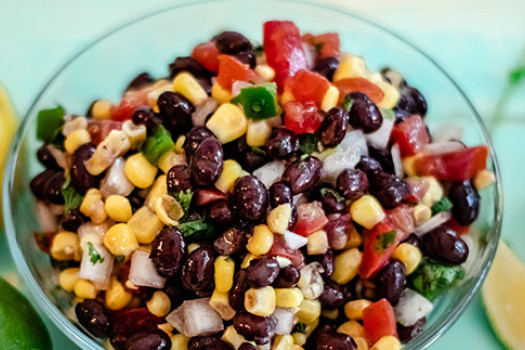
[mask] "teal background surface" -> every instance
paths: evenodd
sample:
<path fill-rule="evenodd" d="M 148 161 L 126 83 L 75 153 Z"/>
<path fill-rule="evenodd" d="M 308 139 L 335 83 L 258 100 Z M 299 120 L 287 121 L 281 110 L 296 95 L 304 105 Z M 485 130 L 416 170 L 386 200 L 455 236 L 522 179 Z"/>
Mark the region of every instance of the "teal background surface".
<path fill-rule="evenodd" d="M 473 102 L 490 129 L 502 169 L 505 199 L 503 238 L 525 261 L 525 233 L 522 229 L 522 213 L 525 209 L 525 187 L 522 179 L 525 172 L 525 156 L 521 150 L 525 148 L 525 84 L 510 86 L 508 78 L 509 72 L 516 67 L 525 64 L 525 2 L 519 0 L 481 1 L 467 0 L 463 1 L 441 0 L 414 1 L 400 0 L 396 1 L 382 0 L 361 1 L 329 0 L 324 2 L 348 9 L 379 23 L 403 36 L 432 56 L 452 76 Z M 0 81 L 8 91 L 19 114 L 24 115 L 33 99 L 48 80 L 67 59 L 94 39 L 121 24 L 148 13 L 174 5 L 181 1 L 155 0 L 46 0 L 22 0 L 14 1 L 0 0 Z M 430 348 L 435 350 L 456 349 L 498 349 L 502 347 L 494 337 L 487 322 L 478 296 L 455 325 Z M 0 274 L 23 289 L 7 250 L 5 235 L 0 234 Z M 56 349 L 75 349 L 74 345 L 48 322 Z M 203 13 L 203 17 L 221 14 Z"/>

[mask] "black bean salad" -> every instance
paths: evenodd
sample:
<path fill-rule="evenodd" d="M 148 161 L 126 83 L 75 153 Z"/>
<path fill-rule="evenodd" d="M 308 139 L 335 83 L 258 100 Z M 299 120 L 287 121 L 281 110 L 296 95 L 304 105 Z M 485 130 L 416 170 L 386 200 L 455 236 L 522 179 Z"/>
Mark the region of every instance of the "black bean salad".
<path fill-rule="evenodd" d="M 291 21 L 264 22 L 263 46 L 256 46 L 239 32 L 226 31 L 195 47 L 189 57 L 177 57 L 169 67 L 169 78 L 156 79 L 144 72 L 132 80 L 118 103 L 96 99 L 85 115 L 67 113 L 61 106 L 38 113 L 37 137 L 44 142 L 37 155 L 45 169 L 30 182 L 42 228 L 36 240 L 57 268 L 58 285 L 76 297 L 75 312 L 79 322 L 93 337 L 108 338 L 107 346 L 117 349 L 265 349 L 288 350 L 311 349 L 396 349 L 420 334 L 436 299 L 462 277 L 472 241 L 466 233 L 478 215 L 480 203 L 478 191 L 494 182 L 494 174 L 486 169 L 487 146 L 468 147 L 458 140 L 461 135 L 430 134 L 425 122 L 427 103 L 423 95 L 393 69 L 371 72 L 360 57 L 340 51 L 338 33 L 302 34 Z"/>

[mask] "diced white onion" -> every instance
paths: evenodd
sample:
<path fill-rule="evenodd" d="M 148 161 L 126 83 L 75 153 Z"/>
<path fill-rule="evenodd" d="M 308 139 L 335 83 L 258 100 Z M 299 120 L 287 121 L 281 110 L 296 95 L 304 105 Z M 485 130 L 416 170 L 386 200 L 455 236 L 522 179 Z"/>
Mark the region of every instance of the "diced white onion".
<path fill-rule="evenodd" d="M 233 82 L 232 87 L 232 97 L 235 97 L 239 95 L 241 90 L 241 89 L 253 86 L 251 83 L 244 81 L 237 80 Z"/>
<path fill-rule="evenodd" d="M 218 102 L 213 98 L 209 98 L 197 106 L 191 117 L 192 119 L 192 124 L 195 126 L 205 126 L 206 118 L 218 108 Z"/>
<path fill-rule="evenodd" d="M 365 138 L 368 144 L 369 145 L 377 149 L 384 149 L 387 147 L 393 127 L 394 123 L 392 120 L 387 119 L 383 119 L 381 126 L 377 131 L 367 134 L 365 134 Z"/>
<path fill-rule="evenodd" d="M 304 246 L 308 243 L 308 239 L 307 238 L 287 230 L 286 230 L 283 236 L 288 247 L 294 250 L 298 249 Z"/>
<path fill-rule="evenodd" d="M 82 247 L 82 251 L 83 253 L 81 262 L 79 276 L 82 278 L 92 281 L 97 285 L 97 289 L 106 290 L 109 286 L 111 273 L 113 269 L 114 259 L 110 252 L 102 245 L 98 242 L 94 241 L 92 242 L 86 242 Z M 90 247 L 89 243 L 91 243 L 92 254 L 98 254 L 99 258 L 95 262 L 91 261 L 92 256 L 90 254 Z"/>
<path fill-rule="evenodd" d="M 276 308 L 273 314 L 274 318 L 275 318 L 276 322 L 275 334 L 280 335 L 288 335 L 292 332 L 294 324 L 294 314 L 292 309 L 286 308 Z"/>
<path fill-rule="evenodd" d="M 312 300 L 317 299 L 321 295 L 324 290 L 324 282 L 321 273 L 325 272 L 322 266 L 319 262 L 313 262 L 301 268 L 301 276 L 299 281 L 298 286 L 301 290 L 305 298 Z"/>
<path fill-rule="evenodd" d="M 100 193 L 106 198 L 112 195 L 118 195 L 127 196 L 134 190 L 134 186 L 128 179 L 125 175 L 124 170 L 125 164 L 125 160 L 121 157 L 114 160 L 105 177 L 101 182 Z"/>
<path fill-rule="evenodd" d="M 286 168 L 282 161 L 275 160 L 266 164 L 259 168 L 253 171 L 253 175 L 256 177 L 268 188 L 274 183 L 280 180 Z"/>
<path fill-rule="evenodd" d="M 291 261 L 287 258 L 279 256 L 276 256 L 275 258 L 277 261 L 281 269 L 286 267 L 290 265 L 291 265 Z"/>
<path fill-rule="evenodd" d="M 420 319 L 427 316 L 431 312 L 433 308 L 433 304 L 428 300 L 421 295 L 416 292 L 412 290 L 407 288 L 405 289 L 401 298 L 397 305 L 394 307 L 394 311 L 397 322 L 406 327 L 410 326 L 414 324 Z"/>
<path fill-rule="evenodd" d="M 425 146 L 424 151 L 426 153 L 435 154 L 439 154 L 444 153 L 453 152 L 465 149 L 466 147 L 462 142 L 458 141 L 445 141 L 441 142 L 437 142 L 431 143 Z"/>
<path fill-rule="evenodd" d="M 397 143 L 392 146 L 391 150 L 391 154 L 393 162 L 394 170 L 396 176 L 400 178 L 404 178 L 404 172 L 401 159 L 399 144 L 398 145 Z"/>
<path fill-rule="evenodd" d="M 432 139 L 434 143 L 455 140 L 461 140 L 463 135 L 463 131 L 464 131 L 462 127 L 456 124 L 444 124 L 432 131 Z"/>
<path fill-rule="evenodd" d="M 139 286 L 151 287 L 159 289 L 164 287 L 165 281 L 166 279 L 158 275 L 158 274 L 152 261 L 149 257 L 149 252 L 139 249 L 134 252 L 131 260 L 131 264 L 129 278 L 132 284 Z"/>
<path fill-rule="evenodd" d="M 87 123 L 87 118 L 83 117 L 74 116 L 70 115 L 65 118 L 65 122 L 62 129 L 62 134 L 66 137 L 70 135 L 73 131 L 81 129 L 87 129 L 88 121 Z"/>
<path fill-rule="evenodd" d="M 224 325 L 221 316 L 209 304 L 210 298 L 201 298 L 203 299 L 187 300 L 177 309 L 166 316 L 166 321 L 168 322 L 181 333 L 187 337 L 204 336 L 215 334 L 224 330 Z"/>
<path fill-rule="evenodd" d="M 96 225 L 91 222 L 88 222 L 81 224 L 77 230 L 77 233 L 80 241 L 82 241 L 84 236 L 89 235 L 94 235 L 98 236 L 101 241 L 108 230 L 112 224 L 113 223 L 109 220 L 106 221 L 101 224 L 97 225 Z"/>
<path fill-rule="evenodd" d="M 314 67 L 316 54 L 315 49 L 313 46 L 303 42 L 302 45 L 306 60 L 306 65 L 308 69 L 312 69 Z"/>
<path fill-rule="evenodd" d="M 55 215 L 53 215 L 49 207 L 42 201 L 36 201 L 35 205 L 35 209 L 40 226 L 40 231 L 45 232 L 56 232 L 58 229 L 57 219 Z"/>
<path fill-rule="evenodd" d="M 172 325 L 179 333 L 184 334 L 185 334 L 184 329 L 184 313 L 183 315 L 185 301 L 184 303 L 165 317 L 166 321 Z"/>
<path fill-rule="evenodd" d="M 420 225 L 415 228 L 414 233 L 419 236 L 421 236 L 431 231 L 445 223 L 450 220 L 452 216 L 450 212 L 449 211 L 445 211 L 439 213 L 435 215 L 427 221 Z"/>

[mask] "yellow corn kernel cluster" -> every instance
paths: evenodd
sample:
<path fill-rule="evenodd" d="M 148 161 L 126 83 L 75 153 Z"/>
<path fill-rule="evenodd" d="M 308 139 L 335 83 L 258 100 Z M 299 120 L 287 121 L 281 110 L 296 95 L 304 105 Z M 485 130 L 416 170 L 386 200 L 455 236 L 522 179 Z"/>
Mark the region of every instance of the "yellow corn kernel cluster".
<path fill-rule="evenodd" d="M 352 203 L 350 209 L 350 213 L 353 220 L 359 224 L 367 229 L 372 229 L 374 226 L 385 218 L 385 214 L 381 205 L 378 200 L 374 197 L 368 194 L 361 197 Z"/>
<path fill-rule="evenodd" d="M 99 120 L 103 120 L 110 119 L 111 117 L 111 112 L 112 104 L 110 101 L 101 99 L 103 100 L 97 100 L 93 105 L 91 109 L 91 116 L 95 119 Z"/>
<path fill-rule="evenodd" d="M 326 112 L 330 109 L 337 106 L 339 98 L 340 93 L 338 88 L 330 84 L 329 88 L 325 94 L 321 103 L 321 109 Z"/>
<path fill-rule="evenodd" d="M 495 182 L 496 178 L 495 179 L 495 175 L 492 171 L 485 169 L 476 174 L 474 177 L 473 181 L 474 185 L 478 191 L 479 191 Z"/>
<path fill-rule="evenodd" d="M 224 103 L 218 108 L 206 123 L 206 127 L 224 144 L 225 144 L 238 138 L 245 134 L 247 130 L 248 124 L 246 117 L 240 108 L 230 103 Z"/>
<path fill-rule="evenodd" d="M 254 255 L 258 256 L 267 254 L 273 246 L 274 238 L 273 234 L 267 225 L 261 224 L 254 227 L 252 237 L 250 238 L 246 247 L 248 251 Z"/>
<path fill-rule="evenodd" d="M 366 338 L 362 337 L 356 337 L 358 338 L 353 338 L 357 346 L 357 350 L 369 350 L 368 342 L 367 342 Z"/>
<path fill-rule="evenodd" d="M 378 340 L 370 349 L 371 350 L 400 350 L 401 346 L 400 342 L 398 338 L 394 336 L 384 336 Z"/>
<path fill-rule="evenodd" d="M 275 208 L 271 210 L 267 217 L 267 224 L 269 228 L 273 233 L 280 234 L 284 234 L 287 229 L 289 225 L 292 213 L 292 209 L 289 203 L 284 204 L 280 205 Z"/>
<path fill-rule="evenodd" d="M 100 192 L 98 189 L 92 188 L 87 191 L 79 209 L 80 209 L 80 212 L 90 218 L 93 223 L 97 225 L 103 223 L 107 218 L 107 214 L 104 201 Z"/>
<path fill-rule="evenodd" d="M 91 142 L 91 136 L 87 130 L 83 129 L 77 129 L 72 132 L 66 139 L 64 145 L 67 152 L 67 153 L 72 154 L 82 145 Z"/>
<path fill-rule="evenodd" d="M 75 284 L 74 291 L 75 295 L 79 298 L 86 299 L 95 299 L 97 295 L 97 291 L 93 283 L 87 280 L 83 279 L 79 279 Z"/>
<path fill-rule="evenodd" d="M 414 205 L 413 212 L 414 221 L 416 225 L 417 226 L 418 226 L 429 220 L 431 218 L 432 214 L 431 208 L 423 204 L 419 204 L 415 206 Z"/>
<path fill-rule="evenodd" d="M 75 291 L 74 290 L 74 288 L 76 283 L 79 279 L 79 268 L 69 268 L 60 272 L 59 279 L 59 285 L 65 290 L 69 292 Z"/>
<path fill-rule="evenodd" d="M 272 346 L 271 350 L 291 350 L 293 345 L 294 345 L 293 337 L 290 335 L 277 335 L 273 340 Z"/>
<path fill-rule="evenodd" d="M 435 177 L 431 176 L 427 177 L 424 178 L 428 180 L 429 186 L 429 187 L 427 191 L 424 195 L 422 199 L 422 203 L 428 207 L 432 207 L 433 204 L 438 201 L 443 197 L 444 193 L 444 192 L 443 188 L 441 184 Z"/>
<path fill-rule="evenodd" d="M 171 349 L 174 350 L 187 350 L 187 346 L 190 339 L 182 334 L 176 334 L 171 337 L 172 346 Z"/>
<path fill-rule="evenodd" d="M 208 96 L 205 91 L 199 83 L 194 76 L 187 72 L 180 72 L 175 78 L 173 82 L 173 91 L 181 93 L 185 97 L 195 106 L 201 103 L 208 98 Z"/>
<path fill-rule="evenodd" d="M 274 289 L 270 286 L 262 288 L 251 288 L 245 293 L 245 297 L 244 304 L 246 310 L 250 313 L 258 316 L 265 317 L 271 315 L 275 311 L 276 303 L 276 297 Z"/>
<path fill-rule="evenodd" d="M 345 304 L 344 309 L 345 314 L 349 320 L 361 320 L 363 316 L 363 312 L 366 308 L 372 304 L 372 302 L 368 300 L 364 299 L 359 299 L 355 300 L 352 300 Z"/>
<path fill-rule="evenodd" d="M 239 163 L 232 159 L 224 160 L 223 169 L 221 174 L 215 183 L 215 187 L 219 190 L 224 193 L 229 193 L 233 192 L 234 184 L 241 174 L 243 170 Z"/>
<path fill-rule="evenodd" d="M 408 243 L 403 243 L 396 247 L 393 253 L 392 257 L 399 260 L 405 264 L 407 270 L 407 274 L 414 272 L 417 267 L 420 263 L 422 259 L 422 253 L 420 249 Z"/>
<path fill-rule="evenodd" d="M 153 183 L 155 179 L 157 172 L 157 167 L 151 164 L 142 153 L 138 153 L 129 157 L 126 161 L 124 169 L 125 174 L 129 181 L 134 185 L 139 188 L 146 188 L 150 187 Z"/>
<path fill-rule="evenodd" d="M 171 308 L 171 303 L 170 299 L 167 294 L 161 291 L 155 291 L 152 296 L 151 299 L 146 302 L 146 305 L 149 312 L 158 317 L 163 317 L 168 314 Z"/>
<path fill-rule="evenodd" d="M 317 300 L 312 300 L 304 299 L 300 305 L 297 312 L 295 313 L 299 323 L 311 324 L 319 319 L 321 312 L 321 303 Z"/>
<path fill-rule="evenodd" d="M 243 269 L 247 268 L 252 260 L 257 258 L 259 257 L 250 253 L 247 253 L 243 259 L 243 260 L 241 263 L 240 268 Z"/>
<path fill-rule="evenodd" d="M 112 195 L 107 198 L 105 203 L 106 211 L 108 215 L 112 220 L 120 222 L 128 222 L 132 215 L 132 210 L 131 205 L 129 201 L 126 197 L 119 195 Z"/>
<path fill-rule="evenodd" d="M 362 253 L 356 248 L 351 248 L 347 250 L 336 256 L 334 266 L 334 271 L 332 276 L 332 280 L 342 285 L 346 284 L 352 280 L 357 274 L 362 258 Z"/>
<path fill-rule="evenodd" d="M 156 237 L 158 232 L 163 228 L 163 224 L 158 217 L 155 212 L 154 212 L 145 206 L 135 212 L 131 218 L 128 222 L 128 226 L 134 234 L 137 240 L 141 244 L 150 244 Z"/>
<path fill-rule="evenodd" d="M 145 204 L 149 209 L 154 210 L 154 205 L 158 199 L 159 198 L 168 193 L 166 175 L 161 175 L 156 179 L 151 188 L 147 197 L 146 196 Z"/>
<path fill-rule="evenodd" d="M 245 338 L 236 331 L 233 325 L 229 325 L 231 326 L 226 327 L 221 338 L 221 340 L 222 340 L 232 345 L 234 349 L 238 349 L 244 342 L 252 343 L 253 342 L 248 342 Z"/>
<path fill-rule="evenodd" d="M 123 309 L 130 303 L 133 297 L 133 294 L 127 291 L 124 287 L 122 283 L 118 281 L 116 276 L 111 277 L 110 285 L 105 294 L 105 299 L 106 305 L 109 309 L 114 311 Z"/>
<path fill-rule="evenodd" d="M 340 80 L 348 78 L 356 77 L 360 77 L 366 75 L 367 71 L 366 65 L 364 60 L 360 57 L 349 54 L 345 54 L 342 59 L 339 65 L 334 74 L 333 79 L 334 82 Z"/>
<path fill-rule="evenodd" d="M 256 73 L 266 81 L 273 81 L 275 77 L 275 71 L 273 68 L 266 64 L 258 64 L 254 69 Z"/>
<path fill-rule="evenodd" d="M 275 288 L 276 303 L 276 307 L 283 308 L 294 308 L 300 306 L 304 299 L 303 294 L 299 288 Z"/>
<path fill-rule="evenodd" d="M 311 234 L 307 237 L 308 241 L 307 242 L 307 255 L 318 255 L 325 254 L 328 249 L 328 239 L 326 231 L 320 230 Z"/>
<path fill-rule="evenodd" d="M 175 200 L 175 198 L 167 194 L 164 194 L 153 203 L 154 210 L 157 216 L 162 223 L 169 226 L 174 226 L 178 225 L 178 220 L 184 216 L 184 211 L 180 204 Z"/>
<path fill-rule="evenodd" d="M 272 128 L 267 121 L 268 120 L 264 120 L 256 121 L 250 120 L 247 127 L 246 136 L 246 141 L 249 146 L 254 147 L 264 146 L 267 139 L 271 136 Z"/>
<path fill-rule="evenodd" d="M 63 261 L 67 261 L 71 260 L 80 261 L 82 255 L 79 238 L 77 234 L 70 232 L 60 232 L 54 237 L 51 245 L 50 252 L 51 256 L 56 260 Z"/>
<path fill-rule="evenodd" d="M 216 100 L 218 101 L 218 103 L 222 105 L 222 104 L 229 103 L 232 98 L 232 95 L 230 91 L 223 89 L 216 81 L 212 86 L 211 93 L 212 97 Z"/>
<path fill-rule="evenodd" d="M 213 309 L 219 313 L 222 319 L 227 321 L 231 320 L 235 316 L 236 312 L 230 305 L 229 300 L 229 292 L 220 292 L 216 289 L 215 289 L 210 299 L 210 305 Z"/>
<path fill-rule="evenodd" d="M 337 320 L 337 319 L 339 316 L 339 309 L 335 309 L 331 310 L 326 309 L 322 311 L 322 316 L 329 319 L 333 320 Z"/>
<path fill-rule="evenodd" d="M 365 331 L 363 326 L 358 322 L 354 320 L 350 320 L 340 325 L 337 330 L 338 333 L 346 334 L 354 339 L 359 337 L 364 338 L 365 338 Z"/>
<path fill-rule="evenodd" d="M 214 271 L 215 287 L 217 291 L 225 293 L 229 291 L 232 287 L 233 283 L 233 279 L 235 271 L 235 264 L 234 260 L 227 256 L 220 256 L 215 260 L 214 267 Z"/>
<path fill-rule="evenodd" d="M 127 224 L 123 223 L 119 223 L 112 226 L 106 233 L 103 240 L 104 244 L 109 251 L 115 256 L 123 256 L 126 258 L 130 256 L 132 252 L 136 250 L 139 246 L 136 238 L 132 230 Z"/>

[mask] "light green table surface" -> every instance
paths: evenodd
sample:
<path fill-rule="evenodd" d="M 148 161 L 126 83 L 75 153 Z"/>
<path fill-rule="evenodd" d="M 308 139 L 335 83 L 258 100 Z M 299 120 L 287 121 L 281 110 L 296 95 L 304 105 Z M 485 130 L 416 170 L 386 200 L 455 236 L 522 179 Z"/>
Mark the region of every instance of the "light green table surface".
<path fill-rule="evenodd" d="M 360 1 L 329 0 L 324 2 L 344 7 L 380 23 L 404 36 L 435 58 L 463 88 L 485 120 L 489 122 L 493 116 L 498 102 L 506 89 L 508 72 L 519 63 L 525 64 L 525 20 L 525 2 L 520 0 L 467 0 L 463 1 L 443 0 L 412 1 L 404 0 L 392 1 L 388 0 Z M 90 0 L 20 0 L 14 1 L 0 0 L 0 81 L 8 90 L 20 115 L 24 114 L 33 98 L 51 75 L 70 56 L 98 36 L 120 24 L 149 12 L 172 5 L 177 2 L 165 0 Z M 525 89 L 523 85 L 512 90 L 502 107 L 502 119 L 491 130 L 502 171 L 505 196 L 503 237 L 521 258 L 525 261 L 525 231 L 521 220 L 525 209 L 525 189 L 523 177 L 525 173 L 525 155 L 517 150 L 525 150 Z M 482 310 L 480 298 L 477 297 L 456 324 L 432 346 L 432 350 L 467 349 L 497 349 L 501 347 L 493 336 Z M 8 251 L 4 234 L 0 234 L 0 274 L 12 281 L 20 283 Z M 56 349 L 77 349 L 47 320 Z"/>

